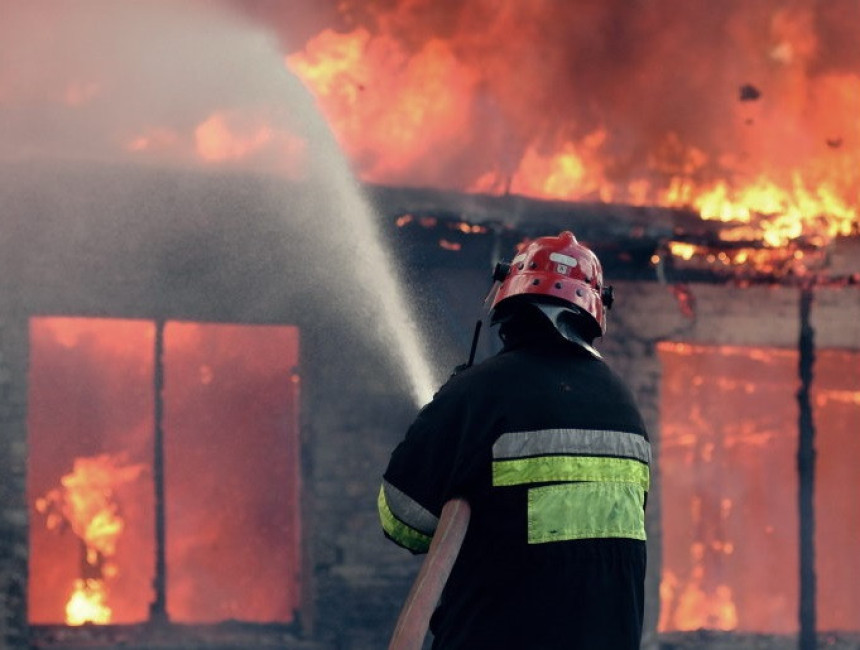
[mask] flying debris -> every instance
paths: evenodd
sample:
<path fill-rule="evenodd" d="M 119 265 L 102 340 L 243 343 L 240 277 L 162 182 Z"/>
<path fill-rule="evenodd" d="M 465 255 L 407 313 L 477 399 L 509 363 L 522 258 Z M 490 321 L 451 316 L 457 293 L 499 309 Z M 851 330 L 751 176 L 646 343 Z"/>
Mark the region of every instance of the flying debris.
<path fill-rule="evenodd" d="M 749 84 L 745 84 L 740 87 L 740 91 L 739 96 L 740 101 L 753 101 L 758 100 L 761 96 L 761 91 L 753 85 Z"/>

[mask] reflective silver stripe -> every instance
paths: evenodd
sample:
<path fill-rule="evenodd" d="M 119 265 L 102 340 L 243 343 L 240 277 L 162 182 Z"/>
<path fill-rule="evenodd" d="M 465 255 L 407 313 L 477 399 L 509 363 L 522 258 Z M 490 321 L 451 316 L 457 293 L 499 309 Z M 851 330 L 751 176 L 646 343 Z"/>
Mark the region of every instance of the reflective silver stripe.
<path fill-rule="evenodd" d="M 579 429 L 547 429 L 543 430 L 506 433 L 499 437 L 493 446 L 493 459 L 523 458 L 553 454 L 578 454 L 614 456 L 634 459 L 650 464 L 651 458 L 650 443 L 641 435 L 629 432 Z"/>
<path fill-rule="evenodd" d="M 384 479 L 382 486 L 384 493 L 385 499 L 392 514 L 398 519 L 412 528 L 430 536 L 435 532 L 439 519 L 413 499 Z"/>

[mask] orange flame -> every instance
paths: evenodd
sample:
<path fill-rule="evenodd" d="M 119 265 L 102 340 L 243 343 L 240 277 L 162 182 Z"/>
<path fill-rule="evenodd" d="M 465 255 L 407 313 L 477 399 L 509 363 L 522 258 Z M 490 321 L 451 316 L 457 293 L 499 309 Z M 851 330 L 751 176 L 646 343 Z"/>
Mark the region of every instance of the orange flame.
<path fill-rule="evenodd" d="M 704 575 L 703 565 L 699 564 L 694 568 L 690 579 L 683 584 L 671 570 L 664 571 L 660 585 L 661 613 L 658 629 L 665 630 L 691 631 L 700 629 L 723 630 L 732 630 L 738 627 L 738 614 L 731 587 L 721 583 L 708 590 L 703 587 Z"/>
<path fill-rule="evenodd" d="M 760 241 L 765 248 L 778 248 L 797 240 L 823 248 L 836 236 L 858 234 L 860 214 L 860 122 L 860 70 L 838 63 L 841 53 L 819 34 L 822 23 L 843 20 L 837 12 L 821 17 L 809 6 L 726 16 L 726 28 L 734 40 L 728 61 L 762 83 L 761 88 L 729 81 L 723 70 L 707 68 L 716 57 L 703 55 L 680 23 L 664 20 L 665 39 L 682 38 L 692 54 L 686 78 L 699 82 L 683 82 L 685 116 L 702 115 L 698 125 L 681 116 L 652 127 L 638 115 L 661 99 L 656 93 L 676 90 L 655 40 L 647 61 L 633 63 L 636 75 L 609 92 L 610 82 L 594 79 L 600 88 L 578 86 L 575 77 L 559 79 L 554 93 L 551 81 L 566 64 L 579 69 L 583 52 L 568 43 L 574 28 L 567 11 L 516 7 L 489 14 L 484 2 L 450 14 L 443 31 L 419 26 L 418 16 L 442 20 L 426 3 L 416 0 L 393 3 L 387 11 L 376 10 L 351 32 L 322 31 L 286 62 L 311 90 L 363 181 L 441 186 L 470 192 L 515 193 L 539 198 L 648 204 L 695 210 L 704 219 L 727 221 L 724 239 Z M 608 6 L 577 18 L 599 21 L 618 9 Z M 747 257 L 727 259 L 730 264 L 754 265 L 763 261 Z M 550 50 L 551 37 L 562 39 L 559 51 Z M 676 111 L 667 96 L 662 111 Z M 599 102 L 619 98 L 618 106 Z M 557 59 L 563 49 L 570 59 Z"/>
<path fill-rule="evenodd" d="M 448 43 L 432 38 L 418 52 L 410 52 L 395 38 L 387 36 L 372 36 L 366 28 L 360 28 L 346 35 L 326 29 L 309 42 L 305 51 L 287 57 L 286 63 L 313 91 L 337 138 L 349 157 L 358 163 L 360 177 L 367 182 L 406 183 L 416 166 L 432 167 L 435 153 L 447 143 L 467 135 L 469 111 L 468 102 L 475 84 L 475 74 L 460 66 Z M 434 177 L 442 179 L 445 169 L 437 168 Z"/>
<path fill-rule="evenodd" d="M 299 179 L 303 177 L 306 160 L 307 141 L 283 127 L 273 126 L 273 121 L 264 114 L 255 114 L 249 111 L 214 111 L 205 119 L 196 125 L 190 134 L 183 134 L 173 130 L 157 126 L 146 129 L 126 141 L 124 147 L 126 151 L 139 156 L 164 156 L 182 159 L 190 156 L 192 162 L 215 166 L 223 166 L 239 164 L 252 168 L 279 172 L 292 179 Z"/>
<path fill-rule="evenodd" d="M 67 526 L 82 541 L 84 554 L 81 568 L 82 576 L 77 580 L 66 606 L 66 621 L 73 626 L 88 622 L 103 624 L 110 623 L 112 612 L 107 603 L 108 597 L 107 582 L 118 574 L 118 568 L 113 561 L 119 539 L 125 529 L 116 498 L 116 491 L 119 486 L 137 480 L 145 468 L 144 464 L 128 465 L 122 456 L 102 455 L 75 459 L 72 472 L 63 476 L 59 486 L 36 500 L 35 509 L 44 516 L 49 529 L 61 531 Z"/>
<path fill-rule="evenodd" d="M 729 241 L 743 238 L 760 239 L 768 246 L 776 248 L 805 236 L 813 243 L 824 245 L 837 236 L 855 234 L 858 226 L 858 212 L 856 207 L 850 206 L 831 184 L 824 182 L 815 187 L 807 187 L 799 172 L 794 172 L 790 186 L 782 187 L 764 176 L 746 186 L 732 190 L 724 180 L 698 194 L 691 202 L 704 219 L 741 223 L 747 226 L 725 231 L 722 236 Z"/>
<path fill-rule="evenodd" d="M 75 583 L 74 590 L 66 605 L 66 623 L 75 626 L 82 625 L 86 623 L 110 624 L 112 616 L 112 610 L 106 605 L 107 593 L 103 580 L 94 579 L 77 579 Z"/>
<path fill-rule="evenodd" d="M 229 123 L 227 116 L 222 113 L 215 113 L 195 128 L 195 141 L 197 153 L 202 160 L 209 162 L 219 162 L 232 159 L 240 159 L 259 149 L 271 140 L 273 135 L 271 128 L 264 124 L 257 124 L 245 129 L 245 133 L 238 133 Z"/>

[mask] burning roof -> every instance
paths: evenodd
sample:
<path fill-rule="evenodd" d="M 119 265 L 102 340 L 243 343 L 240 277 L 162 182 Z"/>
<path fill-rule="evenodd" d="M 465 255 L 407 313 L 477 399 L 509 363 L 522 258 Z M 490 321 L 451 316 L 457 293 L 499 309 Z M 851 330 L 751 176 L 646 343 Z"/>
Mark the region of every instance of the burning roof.
<path fill-rule="evenodd" d="M 288 65 L 308 84 L 361 177 L 366 181 L 549 198 L 694 208 L 706 219 L 732 220 L 747 225 L 773 246 L 811 232 L 821 236 L 821 224 L 803 225 L 828 216 L 828 236 L 856 232 L 860 151 L 860 51 L 847 26 L 860 22 L 857 3 L 742 3 L 695 3 L 664 0 L 634 6 L 618 2 L 524 3 L 447 3 L 405 0 L 360 8 L 343 2 L 350 11 L 350 28 L 321 30 L 287 58 Z"/>
<path fill-rule="evenodd" d="M 330 161 L 317 160 L 321 134 L 330 130 L 358 180 L 377 186 L 425 188 L 457 193 L 613 206 L 605 213 L 656 214 L 659 210 L 630 211 L 631 206 L 688 214 L 715 226 L 674 228 L 654 257 L 687 268 L 750 267 L 770 277 L 803 276 L 822 267 L 835 238 L 857 235 L 860 216 L 860 50 L 852 28 L 860 22 L 860 6 L 852 0 L 747 3 L 740 0 L 714 3 L 667 0 L 636 4 L 600 1 L 505 3 L 416 0 L 262 3 L 235 0 L 209 4 L 82 1 L 72 10 L 45 0 L 16 6 L 0 29 L 3 52 L 13 54 L 18 66 L 0 72 L 1 135 L 12 158 L 40 156 L 262 172 L 296 179 L 325 173 Z M 326 122 L 309 115 L 315 105 Z"/>

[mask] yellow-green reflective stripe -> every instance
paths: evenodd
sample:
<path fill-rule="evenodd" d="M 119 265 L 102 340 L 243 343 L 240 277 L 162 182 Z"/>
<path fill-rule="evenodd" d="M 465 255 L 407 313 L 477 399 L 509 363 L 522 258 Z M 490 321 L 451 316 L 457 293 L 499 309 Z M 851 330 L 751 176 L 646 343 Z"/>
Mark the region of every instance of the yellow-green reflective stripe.
<path fill-rule="evenodd" d="M 587 456 L 542 456 L 538 457 L 493 461 L 493 486 L 506 486 L 546 482 L 572 481 L 627 482 L 638 484 L 645 492 L 649 490 L 650 474 L 648 465 L 631 459 Z"/>
<path fill-rule="evenodd" d="M 610 538 L 630 538 L 640 540 L 646 540 L 644 516 L 644 492 L 640 486 L 630 483 L 567 483 L 560 485 L 555 485 L 533 488 L 528 491 L 528 543 L 534 544 L 577 539 Z"/>
<path fill-rule="evenodd" d="M 394 516 L 408 526 L 426 535 L 432 536 L 438 524 L 438 518 L 411 497 L 400 490 L 388 481 L 383 478 L 382 487 L 387 505 Z"/>
<path fill-rule="evenodd" d="M 397 543 L 412 551 L 419 552 L 426 552 L 429 548 L 431 536 L 425 535 L 403 523 L 394 516 L 389 507 L 385 496 L 384 489 L 381 487 L 379 492 L 377 504 L 381 524 L 386 533 Z"/>

